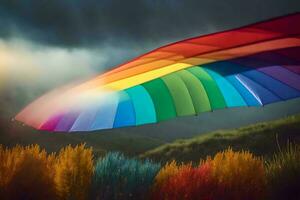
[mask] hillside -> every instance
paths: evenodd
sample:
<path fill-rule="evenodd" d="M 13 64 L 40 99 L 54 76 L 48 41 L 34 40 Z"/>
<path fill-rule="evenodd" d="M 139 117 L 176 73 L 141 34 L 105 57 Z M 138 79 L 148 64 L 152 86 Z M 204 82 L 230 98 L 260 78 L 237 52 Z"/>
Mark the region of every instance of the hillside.
<path fill-rule="evenodd" d="M 165 143 L 161 141 L 161 140 L 133 133 L 129 134 L 126 132 L 118 131 L 120 132 L 100 133 L 55 133 L 35 130 L 30 127 L 24 126 L 17 122 L 11 122 L 0 118 L 0 144 L 11 147 L 17 144 L 23 145 L 38 144 L 49 152 L 56 152 L 63 147 L 67 145 L 74 145 L 84 143 L 88 146 L 93 147 L 93 151 L 96 155 L 102 155 L 108 151 L 120 151 L 128 155 L 137 155 L 148 150 L 156 147 Z"/>
<path fill-rule="evenodd" d="M 25 145 L 34 144 L 38 144 L 43 147 L 49 152 L 55 152 L 66 145 L 70 144 L 72 145 L 84 143 L 88 146 L 92 146 L 96 154 L 103 154 L 108 151 L 119 151 L 131 156 L 139 155 L 156 148 L 164 144 L 173 142 L 179 139 L 187 139 L 217 130 L 233 129 L 261 122 L 279 119 L 296 113 L 300 113 L 300 98 L 293 100 L 272 104 L 262 107 L 240 107 L 228 109 L 215 110 L 212 112 L 207 112 L 197 116 L 179 117 L 175 119 L 158 123 L 134 127 L 128 127 L 89 132 L 69 133 L 58 133 L 39 131 L 27 126 L 23 126 L 19 122 L 10 120 L 4 112 L 0 113 L 0 143 L 6 146 L 13 146 L 17 144 Z M 9 106 L 0 107 L 5 111 Z M 247 144 L 249 141 L 245 141 Z"/>
<path fill-rule="evenodd" d="M 255 154 L 261 156 L 269 157 L 271 155 L 281 147 L 285 146 L 288 141 L 298 143 L 300 143 L 300 114 L 298 114 L 278 120 L 260 123 L 235 129 L 221 130 L 199 135 L 189 139 L 181 139 L 171 143 L 165 144 L 152 150 L 146 152 L 140 155 L 141 158 L 150 158 L 157 161 L 165 162 L 174 159 L 178 161 L 187 162 L 191 161 L 198 162 L 200 158 L 204 158 L 209 155 L 212 155 L 219 151 L 223 150 L 230 146 L 235 150 L 249 150 Z"/>

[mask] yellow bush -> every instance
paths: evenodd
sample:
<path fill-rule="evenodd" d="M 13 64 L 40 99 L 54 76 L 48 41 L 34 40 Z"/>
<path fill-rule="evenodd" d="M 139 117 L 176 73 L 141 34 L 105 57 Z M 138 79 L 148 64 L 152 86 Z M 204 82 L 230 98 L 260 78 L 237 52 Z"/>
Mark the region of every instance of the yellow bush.
<path fill-rule="evenodd" d="M 214 158 L 210 160 L 212 169 L 212 174 L 218 183 L 219 186 L 224 189 L 224 195 L 221 195 L 227 199 L 252 199 L 250 200 L 260 199 L 264 196 L 266 185 L 266 179 L 264 167 L 263 160 L 255 156 L 247 151 L 235 152 L 230 148 L 222 152 L 217 153 Z M 228 197 L 225 195 L 229 195 Z"/>
<path fill-rule="evenodd" d="M 73 149 L 70 145 L 62 149 L 59 153 L 55 167 L 55 178 L 56 188 L 61 199 L 87 199 L 91 183 L 91 179 L 93 172 L 93 163 L 92 148 L 85 148 L 84 144 L 75 146 Z"/>
<path fill-rule="evenodd" d="M 0 168 L 0 179 L 1 197 L 4 199 L 55 199 L 56 195 L 54 183 L 54 174 L 53 169 L 55 161 L 54 155 L 49 155 L 37 145 L 33 145 L 26 147 L 22 147 L 17 145 L 17 146 L 11 149 L 6 149 L 1 146 L 0 149 L 0 157 L 1 161 Z"/>

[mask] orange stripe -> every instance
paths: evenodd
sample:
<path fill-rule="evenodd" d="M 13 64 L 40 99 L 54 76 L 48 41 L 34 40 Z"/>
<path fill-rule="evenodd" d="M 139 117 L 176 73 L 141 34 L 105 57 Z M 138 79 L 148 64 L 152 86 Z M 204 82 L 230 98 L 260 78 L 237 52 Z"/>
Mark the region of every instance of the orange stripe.
<path fill-rule="evenodd" d="M 248 45 L 240 47 L 223 50 L 212 53 L 205 54 L 185 59 L 177 60 L 176 63 L 180 62 L 194 65 L 203 64 L 203 59 L 209 60 L 207 62 L 216 61 L 227 60 L 233 58 L 240 57 L 266 51 L 283 48 L 295 46 L 300 46 L 299 38 L 286 38 L 264 42 Z M 110 75 L 101 78 L 101 83 L 105 84 L 108 83 L 126 78 L 153 70 L 160 68 L 165 67 L 176 62 L 169 60 L 160 60 L 141 65 Z M 197 64 L 197 58 L 201 58 Z"/>

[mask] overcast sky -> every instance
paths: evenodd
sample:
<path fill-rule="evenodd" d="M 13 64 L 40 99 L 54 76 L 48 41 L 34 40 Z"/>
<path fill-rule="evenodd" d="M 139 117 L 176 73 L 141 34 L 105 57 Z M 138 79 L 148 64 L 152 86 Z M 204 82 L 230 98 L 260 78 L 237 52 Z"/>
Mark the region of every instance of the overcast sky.
<path fill-rule="evenodd" d="M 22 106 L 44 92 L 53 88 L 70 82 L 84 80 L 140 54 L 165 44 L 186 38 L 242 26 L 251 23 L 300 11 L 300 0 L 294 0 L 204 0 L 81 0 L 28 0 L 24 1 L 16 0 L 0 0 L 0 95 L 9 99 L 19 97 L 18 103 Z M 12 91 L 17 87 L 21 91 L 22 95 L 21 99 L 16 92 L 12 95 Z"/>
<path fill-rule="evenodd" d="M 21 37 L 49 45 L 72 47 L 96 47 L 106 44 L 112 44 L 124 46 L 132 45 L 134 47 L 144 48 L 145 45 L 153 46 L 160 45 L 161 42 L 171 41 L 227 28 L 234 27 L 298 11 L 300 8 L 300 1 L 296 0 L 253 0 L 249 1 L 241 0 L 166 0 L 132 0 L 128 1 L 120 0 L 86 0 L 82 1 L 76 0 L 28 0 L 24 1 L 14 0 L 0 0 L 0 22 L 1 26 L 0 33 L 2 38 Z"/>

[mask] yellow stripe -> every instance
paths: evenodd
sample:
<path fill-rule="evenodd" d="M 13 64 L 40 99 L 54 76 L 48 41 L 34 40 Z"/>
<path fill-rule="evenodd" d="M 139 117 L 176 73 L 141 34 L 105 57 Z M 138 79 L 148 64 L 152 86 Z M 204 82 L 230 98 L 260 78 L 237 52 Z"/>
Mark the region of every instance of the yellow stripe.
<path fill-rule="evenodd" d="M 147 72 L 142 74 L 137 75 L 107 84 L 100 88 L 107 90 L 121 90 L 143 83 L 168 74 L 179 70 L 193 66 L 193 65 L 188 64 L 184 63 L 175 63 L 177 64 L 172 64 L 166 67 L 165 67 Z"/>

